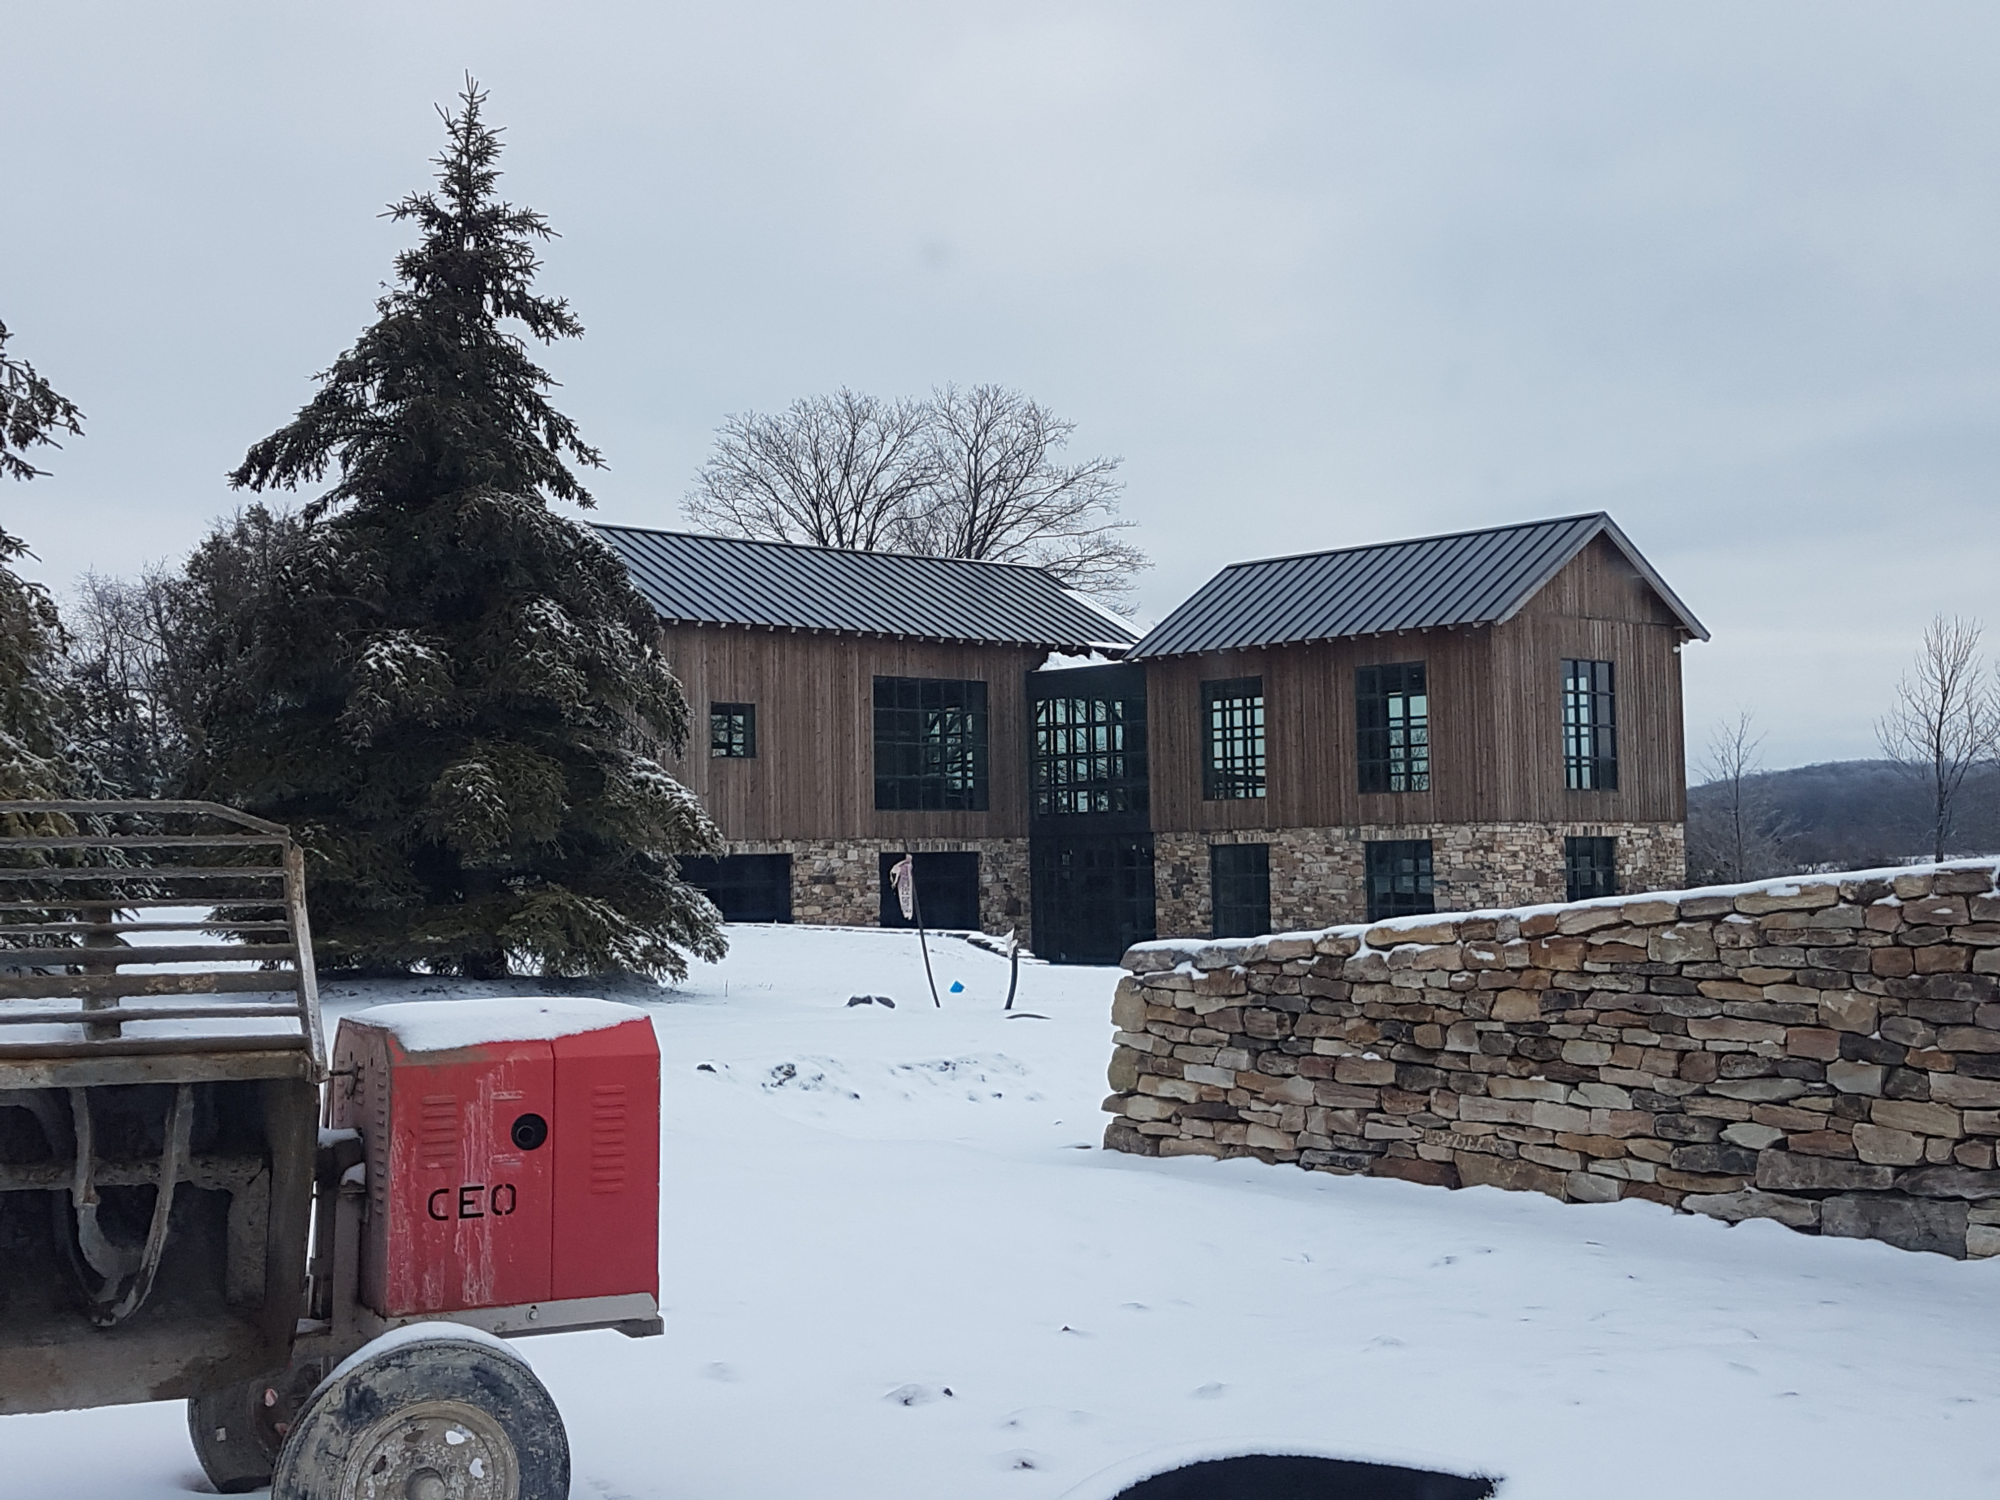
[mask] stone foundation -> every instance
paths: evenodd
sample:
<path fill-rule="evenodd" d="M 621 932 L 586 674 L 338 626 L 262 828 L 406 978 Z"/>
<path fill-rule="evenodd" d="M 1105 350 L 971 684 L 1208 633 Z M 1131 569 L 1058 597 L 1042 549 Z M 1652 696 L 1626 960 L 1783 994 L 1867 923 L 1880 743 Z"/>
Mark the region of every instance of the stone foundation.
<path fill-rule="evenodd" d="M 1117 991 L 1107 1147 L 1148 1154 L 1236 1156 L 1455 1187 L 1484 1184 L 1590 1203 L 1637 1197 L 1730 1220 L 1766 1217 L 1806 1232 L 1869 1238 L 1958 1257 L 2000 1254 L 2000 872 L 1991 860 L 1638 896 L 1527 910 L 1448 914 L 1259 939 L 1140 944 Z"/>
<path fill-rule="evenodd" d="M 879 856 L 885 853 L 974 852 L 979 853 L 981 930 L 998 935 L 1018 927 L 1024 946 L 1029 944 L 1030 911 L 1028 843 L 1026 839 L 936 840 L 793 840 L 729 843 L 729 854 L 790 854 L 792 921 L 820 925 L 878 926 L 880 917 Z"/>
<path fill-rule="evenodd" d="M 1156 930 L 1163 935 L 1194 935 L 1212 932 L 1208 846 L 1217 843 L 1267 843 L 1270 847 L 1271 917 L 1277 930 L 1306 930 L 1365 920 L 1364 844 L 1376 840 L 1429 839 L 1432 843 L 1437 906 L 1441 911 L 1510 907 L 1562 900 L 1566 893 L 1562 841 L 1575 835 L 1617 839 L 1617 870 L 1622 889 L 1645 890 L 1675 887 L 1685 879 L 1685 845 L 1681 823 L 1473 823 L 1157 834 L 1155 838 Z"/>

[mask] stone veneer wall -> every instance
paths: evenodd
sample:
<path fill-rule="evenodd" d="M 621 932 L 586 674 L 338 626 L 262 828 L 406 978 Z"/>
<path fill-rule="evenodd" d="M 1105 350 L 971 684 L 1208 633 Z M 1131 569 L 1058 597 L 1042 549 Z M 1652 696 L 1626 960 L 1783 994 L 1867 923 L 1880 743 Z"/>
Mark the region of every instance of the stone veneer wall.
<path fill-rule="evenodd" d="M 1519 911 L 1437 916 L 1249 940 L 1145 943 L 1128 952 L 1115 1000 L 1108 1147 L 1147 1154 L 1237 1156 L 1449 1186 L 1485 1184 L 1591 1203 L 1637 1197 L 1730 1220 L 1764 1216 L 1808 1232 L 1871 1238 L 1959 1257 L 2000 1254 L 2000 872 L 1991 860 L 1648 895 Z"/>
<path fill-rule="evenodd" d="M 1018 927 L 1024 944 L 1030 941 L 1029 859 L 1027 839 L 927 840 L 794 840 L 729 843 L 728 854 L 788 854 L 792 857 L 791 878 L 792 918 L 797 923 L 875 927 L 881 918 L 879 858 L 882 853 L 971 851 L 979 853 L 981 929 L 997 935 Z"/>
<path fill-rule="evenodd" d="M 1280 929 L 1304 930 L 1364 919 L 1364 844 L 1374 840 L 1429 839 L 1432 843 L 1437 906 L 1445 911 L 1511 907 L 1563 899 L 1565 892 L 1563 840 L 1571 836 L 1611 836 L 1617 840 L 1617 871 L 1622 888 L 1644 890 L 1674 887 L 1685 879 L 1685 837 L 1680 823 L 1465 823 L 1156 834 L 1155 839 L 1156 930 L 1164 934 L 1202 934 L 1213 930 L 1208 846 L 1215 843 L 1269 843 L 1272 921 Z"/>

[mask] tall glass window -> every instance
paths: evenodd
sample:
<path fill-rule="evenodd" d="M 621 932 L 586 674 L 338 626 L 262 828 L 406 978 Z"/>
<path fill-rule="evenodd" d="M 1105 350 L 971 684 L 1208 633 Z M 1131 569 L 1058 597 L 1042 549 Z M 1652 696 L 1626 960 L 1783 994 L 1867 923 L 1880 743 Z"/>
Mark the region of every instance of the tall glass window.
<path fill-rule="evenodd" d="M 1563 723 L 1566 787 L 1581 790 L 1615 790 L 1618 786 L 1614 669 L 1610 661 L 1563 660 Z"/>
<path fill-rule="evenodd" d="M 1260 676 L 1201 683 L 1205 745 L 1203 796 L 1209 800 L 1265 797 L 1266 770 L 1265 703 Z"/>
<path fill-rule="evenodd" d="M 1212 934 L 1216 937 L 1252 937 L 1271 931 L 1268 844 L 1211 845 Z"/>
<path fill-rule="evenodd" d="M 989 796 L 987 684 L 983 681 L 878 677 L 874 678 L 875 807 L 886 810 L 987 810 Z"/>
<path fill-rule="evenodd" d="M 1033 701 L 1034 737 L 1030 772 L 1036 817 L 1146 812 L 1148 805 L 1145 699 L 1050 697 Z"/>
<path fill-rule="evenodd" d="M 1430 787 L 1428 704 L 1425 663 L 1416 662 L 1363 667 L 1357 671 L 1357 708 L 1359 787 L 1363 793 L 1428 791 Z"/>

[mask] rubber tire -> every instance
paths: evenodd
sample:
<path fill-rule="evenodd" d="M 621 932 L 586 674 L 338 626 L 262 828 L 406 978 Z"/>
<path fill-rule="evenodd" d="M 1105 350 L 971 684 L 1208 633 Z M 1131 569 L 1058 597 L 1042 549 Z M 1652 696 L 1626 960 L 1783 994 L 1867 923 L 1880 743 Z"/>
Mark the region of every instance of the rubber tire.
<path fill-rule="evenodd" d="M 220 1494 L 244 1493 L 262 1488 L 271 1482 L 281 1441 L 262 1419 L 262 1395 L 279 1377 L 263 1376 L 216 1391 L 203 1392 L 188 1399 L 187 1414 L 190 1438 L 204 1472 Z"/>
<path fill-rule="evenodd" d="M 567 1500 L 570 1486 L 570 1456 L 566 1433 L 554 1401 L 526 1363 L 512 1352 L 469 1337 L 444 1324 L 435 1335 L 417 1339 L 388 1335 L 389 1347 L 373 1354 L 367 1347 L 318 1386 L 294 1422 L 278 1460 L 271 1487 L 272 1500 L 342 1500 L 356 1488 L 348 1463 L 351 1446 L 370 1427 L 406 1408 L 440 1401 L 468 1404 L 490 1418 L 511 1445 L 519 1480 L 518 1500 Z"/>

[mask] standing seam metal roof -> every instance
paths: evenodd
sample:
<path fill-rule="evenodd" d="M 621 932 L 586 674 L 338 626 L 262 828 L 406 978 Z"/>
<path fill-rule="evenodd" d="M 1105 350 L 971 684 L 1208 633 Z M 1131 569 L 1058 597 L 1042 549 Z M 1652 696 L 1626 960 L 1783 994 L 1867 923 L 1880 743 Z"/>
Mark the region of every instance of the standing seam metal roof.
<path fill-rule="evenodd" d="M 1128 623 L 1066 588 L 1043 569 L 1025 565 L 847 550 L 598 524 L 593 529 L 624 561 L 632 581 L 664 621 L 731 625 L 1122 653 L 1137 637 Z"/>
<path fill-rule="evenodd" d="M 1150 631 L 1128 652 L 1128 660 L 1316 641 L 1376 633 L 1502 622 L 1512 617 L 1594 538 L 1604 535 L 1627 557 L 1692 635 L 1705 640 L 1709 634 L 1604 512 L 1477 531 L 1236 564 L 1224 569 Z"/>

